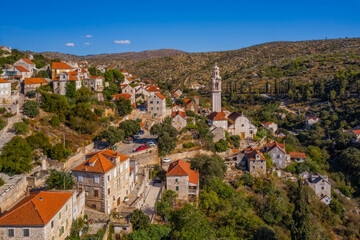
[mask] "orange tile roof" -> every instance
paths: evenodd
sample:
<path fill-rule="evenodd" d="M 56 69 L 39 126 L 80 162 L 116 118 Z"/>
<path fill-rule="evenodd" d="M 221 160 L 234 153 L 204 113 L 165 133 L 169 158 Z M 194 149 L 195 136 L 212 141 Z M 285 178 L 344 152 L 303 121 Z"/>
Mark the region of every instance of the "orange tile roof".
<path fill-rule="evenodd" d="M 76 81 L 80 80 L 78 79 L 68 72 L 64 72 L 69 75 L 69 80 L 72 81 Z M 54 77 L 54 80 L 59 80 L 59 76 L 58 75 L 55 79 Z"/>
<path fill-rule="evenodd" d="M 164 100 L 165 99 L 165 95 L 164 97 L 161 93 L 155 93 L 156 97 L 157 96 L 162 100 Z"/>
<path fill-rule="evenodd" d="M 171 113 L 171 117 L 173 118 L 178 115 L 179 115 L 185 119 L 186 117 L 186 112 L 178 111 L 173 112 Z"/>
<path fill-rule="evenodd" d="M 28 72 L 30 71 L 25 68 L 21 66 L 13 66 L 21 72 Z"/>
<path fill-rule="evenodd" d="M 22 60 L 30 64 L 36 64 L 29 59 L 27 58 L 22 58 Z"/>
<path fill-rule="evenodd" d="M 198 185 L 199 183 L 199 173 L 198 171 L 190 170 L 189 181 L 191 183 Z"/>
<path fill-rule="evenodd" d="M 68 192 L 61 192 L 43 191 L 35 192 L 24 198 L 7 212 L 0 218 L 0 226 L 44 226 L 53 218 L 69 199 L 74 193 Z"/>
<path fill-rule="evenodd" d="M 11 83 L 9 81 L 5 80 L 2 78 L 0 78 L 0 83 Z"/>
<path fill-rule="evenodd" d="M 114 157 L 114 158 L 118 157 L 120 158 L 120 162 L 122 162 L 129 158 L 130 157 L 117 153 L 112 150 L 107 149 L 105 150 L 88 154 L 86 156 L 90 157 L 84 162 L 78 166 L 72 169 L 73 171 L 77 171 L 94 172 L 105 173 L 114 167 L 115 167 L 115 164 L 107 157 Z M 90 164 L 93 163 L 93 166 Z"/>
<path fill-rule="evenodd" d="M 260 160 L 266 160 L 266 159 L 261 152 L 256 149 L 255 149 L 251 147 L 249 151 L 245 153 L 245 157 L 250 160 L 256 160 L 256 154 L 259 154 L 260 156 Z"/>
<path fill-rule="evenodd" d="M 169 166 L 168 170 L 166 174 L 168 176 L 188 176 L 190 173 L 190 163 L 186 162 L 182 160 L 178 160 L 176 161 L 171 163 Z"/>
<path fill-rule="evenodd" d="M 351 132 L 355 134 L 356 135 L 360 135 L 360 129 L 354 130 L 356 129 L 350 129 L 346 131 Z"/>
<path fill-rule="evenodd" d="M 48 82 L 43 78 L 25 78 L 24 80 L 24 84 L 43 84 Z"/>
<path fill-rule="evenodd" d="M 175 91 L 172 95 L 179 96 Z"/>
<path fill-rule="evenodd" d="M 262 122 L 263 125 L 267 125 L 267 126 L 272 124 L 274 122 Z"/>
<path fill-rule="evenodd" d="M 154 86 L 149 86 L 145 89 L 149 92 L 160 92 L 161 91 L 158 87 Z"/>
<path fill-rule="evenodd" d="M 305 158 L 306 160 L 307 157 L 305 153 L 297 152 L 290 152 L 290 157 L 293 158 Z"/>
<path fill-rule="evenodd" d="M 99 78 L 103 79 L 103 77 L 101 76 L 91 76 L 90 79 L 101 79 Z"/>
<path fill-rule="evenodd" d="M 119 98 L 124 98 L 126 100 L 130 99 L 132 95 L 131 95 L 128 93 L 119 93 L 121 94 L 117 94 L 113 95 L 114 100 L 119 100 Z"/>
<path fill-rule="evenodd" d="M 285 148 L 285 144 L 280 143 L 276 142 L 271 143 L 267 144 L 268 150 L 266 151 L 270 151 L 272 150 L 276 147 L 277 147 L 285 153 L 286 153 Z"/>
<path fill-rule="evenodd" d="M 63 62 L 53 62 L 52 64 L 52 68 L 55 69 L 72 69 L 67 63 Z"/>
<path fill-rule="evenodd" d="M 127 71 L 123 70 L 121 70 L 121 73 L 129 73 Z"/>
<path fill-rule="evenodd" d="M 185 104 L 189 103 L 191 100 L 192 99 L 184 99 Z"/>
<path fill-rule="evenodd" d="M 213 121 L 227 120 L 225 116 L 225 113 L 221 112 L 212 112 L 212 113 L 207 116 L 207 117 Z"/>
<path fill-rule="evenodd" d="M 146 125 L 144 123 L 140 123 L 140 127 L 144 127 Z"/>
<path fill-rule="evenodd" d="M 232 149 L 232 153 L 235 154 L 239 152 L 239 149 Z"/>

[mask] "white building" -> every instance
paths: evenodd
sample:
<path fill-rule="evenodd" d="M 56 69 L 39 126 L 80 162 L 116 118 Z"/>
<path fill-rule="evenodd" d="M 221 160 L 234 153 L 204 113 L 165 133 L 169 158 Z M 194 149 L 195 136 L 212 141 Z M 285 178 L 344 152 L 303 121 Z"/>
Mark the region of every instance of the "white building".
<path fill-rule="evenodd" d="M 229 115 L 228 119 L 229 121 L 228 126 L 228 130 L 231 135 L 238 135 L 243 139 L 249 139 L 254 138 L 257 132 L 257 127 L 252 124 L 248 118 L 235 112 L 234 112 Z"/>
<path fill-rule="evenodd" d="M 8 81 L 1 78 L 0 79 L 0 103 L 4 104 L 8 104 L 11 100 L 11 83 Z"/>
<path fill-rule="evenodd" d="M 213 71 L 213 74 L 211 80 L 212 98 L 212 112 L 221 112 L 221 79 L 218 66 L 215 64 Z"/>

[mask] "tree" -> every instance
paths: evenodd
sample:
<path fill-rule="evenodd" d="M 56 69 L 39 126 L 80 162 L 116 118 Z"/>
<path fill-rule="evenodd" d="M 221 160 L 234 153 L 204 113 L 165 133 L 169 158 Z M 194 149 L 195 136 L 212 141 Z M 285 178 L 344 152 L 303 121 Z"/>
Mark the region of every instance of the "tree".
<path fill-rule="evenodd" d="M 310 239 L 310 229 L 311 225 L 310 220 L 310 212 L 309 207 L 307 201 L 307 194 L 304 190 L 303 188 L 303 184 L 302 180 L 298 180 L 298 187 L 295 193 L 295 204 L 293 213 L 292 218 L 293 218 L 293 222 L 291 226 L 291 239 L 294 240 L 306 240 Z"/>
<path fill-rule="evenodd" d="M 256 232 L 254 236 L 254 240 L 277 240 L 277 239 L 274 232 L 271 228 L 265 227 L 260 227 Z"/>
<path fill-rule="evenodd" d="M 131 101 L 128 98 L 127 100 L 123 98 L 119 98 L 119 99 L 120 100 L 116 101 L 116 105 L 118 110 L 119 115 L 121 116 L 125 116 L 131 113 L 132 109 Z"/>
<path fill-rule="evenodd" d="M 135 209 L 131 215 L 130 220 L 133 226 L 133 230 L 135 230 L 148 229 L 150 225 L 150 220 L 149 216 L 145 215 L 141 210 L 137 209 Z"/>
<path fill-rule="evenodd" d="M 119 128 L 123 130 L 125 134 L 125 138 L 127 138 L 134 135 L 138 134 L 141 129 L 140 124 L 140 120 L 127 120 L 120 123 Z"/>
<path fill-rule="evenodd" d="M 51 146 L 50 141 L 49 143 L 49 138 L 43 133 L 33 133 L 33 134 L 27 137 L 26 140 L 30 146 L 34 151 L 34 149 L 38 149 L 40 148 L 46 150 L 50 148 Z"/>
<path fill-rule="evenodd" d="M 145 230 L 144 229 L 138 230 L 133 231 L 130 235 L 128 235 L 130 240 L 161 240 L 170 239 L 171 233 L 171 227 L 166 225 L 158 224 L 154 224 L 150 225 L 149 229 Z"/>
<path fill-rule="evenodd" d="M 173 230 L 173 235 L 175 239 L 184 240 L 189 240 L 212 239 L 213 234 L 208 220 L 204 214 L 190 204 L 185 204 L 185 206 L 172 212 L 170 220 Z"/>
<path fill-rule="evenodd" d="M 58 116 L 57 115 L 53 115 L 51 119 L 50 120 L 50 124 L 52 127 L 56 127 L 60 126 L 60 120 Z"/>
<path fill-rule="evenodd" d="M 1 130 L 7 125 L 5 121 L 4 120 L 0 118 L 0 130 Z"/>
<path fill-rule="evenodd" d="M 24 122 L 18 122 L 13 125 L 16 133 L 17 134 L 25 135 L 26 134 L 29 132 L 29 128 L 28 124 L 23 121 Z"/>
<path fill-rule="evenodd" d="M 50 78 L 50 76 L 48 72 L 44 70 L 39 71 L 36 75 L 36 77 L 45 78 Z"/>
<path fill-rule="evenodd" d="M 15 136 L 10 142 L 8 142 L 4 148 L 0 158 L 0 168 L 2 172 L 13 174 L 19 174 L 27 172 L 32 169 L 31 160 L 32 162 L 32 151 L 30 145 L 26 141 L 26 140 L 19 136 Z"/>
<path fill-rule="evenodd" d="M 34 101 L 27 101 L 24 105 L 24 114 L 29 117 L 32 118 L 36 117 L 39 113 L 38 107 L 39 107 L 38 103 Z"/>
<path fill-rule="evenodd" d="M 158 145 L 159 155 L 162 156 L 166 154 L 171 152 L 176 146 L 176 139 L 178 132 L 174 127 L 168 124 L 164 123 L 160 124 L 156 124 L 151 128 L 150 133 L 153 135 L 157 135 L 158 137 Z"/>
<path fill-rule="evenodd" d="M 67 173 L 63 171 L 59 171 L 52 169 L 51 171 L 50 169 L 50 174 L 47 180 L 46 179 L 46 184 L 48 185 L 47 189 L 52 189 L 63 190 L 72 189 L 72 188 L 74 185 L 75 184 L 71 173 Z"/>
<path fill-rule="evenodd" d="M 116 143 L 122 141 L 124 138 L 125 134 L 123 130 L 112 126 L 110 126 L 108 130 L 105 130 L 100 133 L 96 138 L 96 139 L 100 141 L 103 139 L 105 139 L 108 143 L 111 147 L 112 146 Z"/>
<path fill-rule="evenodd" d="M 219 140 L 219 141 L 215 143 L 215 148 L 216 152 L 224 152 L 228 150 L 228 142 L 226 140 L 222 139 Z"/>
<path fill-rule="evenodd" d="M 57 160 L 61 160 L 66 158 L 67 157 L 71 154 L 71 151 L 69 149 L 65 148 L 63 144 L 61 143 L 56 143 L 48 152 L 48 156 L 53 159 Z"/>
<path fill-rule="evenodd" d="M 161 215 L 167 215 L 174 209 L 174 205 L 176 202 L 177 196 L 176 192 L 175 192 L 171 190 L 167 190 L 169 191 L 164 191 L 160 200 L 158 200 L 156 205 L 158 213 Z"/>
<path fill-rule="evenodd" d="M 69 81 L 66 85 L 66 97 L 71 98 L 76 98 L 76 82 L 74 81 Z"/>
<path fill-rule="evenodd" d="M 226 165 L 221 157 L 217 155 L 208 156 L 206 155 L 201 155 L 201 156 L 193 158 L 190 162 L 193 169 L 198 169 L 200 174 L 200 180 L 201 184 L 199 185 L 205 185 L 210 183 L 213 178 L 218 178 L 222 179 L 227 168 Z"/>

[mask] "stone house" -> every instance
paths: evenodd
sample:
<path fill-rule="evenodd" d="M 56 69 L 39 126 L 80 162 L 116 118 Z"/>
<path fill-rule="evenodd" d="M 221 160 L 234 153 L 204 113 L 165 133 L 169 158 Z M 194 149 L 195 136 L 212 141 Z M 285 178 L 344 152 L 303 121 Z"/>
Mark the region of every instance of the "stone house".
<path fill-rule="evenodd" d="M 131 100 L 131 95 L 127 93 L 122 93 L 118 94 L 112 95 L 113 97 L 113 101 L 117 101 L 121 98 L 125 99 L 126 100 L 130 100 L 131 102 L 132 98 Z"/>
<path fill-rule="evenodd" d="M 171 111 L 174 112 L 180 111 L 185 112 L 184 108 L 180 105 L 172 105 L 171 107 Z"/>
<path fill-rule="evenodd" d="M 285 144 L 278 143 L 276 142 L 272 142 L 274 143 L 267 144 L 265 148 L 265 151 L 270 155 L 272 162 L 277 166 L 275 167 L 280 168 L 282 169 L 286 167 L 288 162 L 290 161 L 290 156 L 285 150 Z"/>
<path fill-rule="evenodd" d="M 305 184 L 309 185 L 315 192 L 318 197 L 319 195 L 320 200 L 326 204 L 330 204 L 331 200 L 331 185 L 329 181 L 328 180 L 328 176 L 316 173 L 314 174 L 304 175 L 305 179 Z"/>
<path fill-rule="evenodd" d="M 66 93 L 66 86 L 69 81 L 75 81 L 76 90 L 80 89 L 82 86 L 82 80 L 72 75 L 71 73 L 67 72 L 61 72 L 53 81 L 53 89 L 54 93 L 62 95 L 65 95 Z"/>
<path fill-rule="evenodd" d="M 178 160 L 170 164 L 166 174 L 166 189 L 174 191 L 178 194 L 178 199 L 184 201 L 191 202 L 195 201 L 198 197 L 199 193 L 199 175 L 198 171 L 192 170 L 190 168 L 190 163 L 186 162 L 182 160 Z"/>
<path fill-rule="evenodd" d="M 163 118 L 165 117 L 166 113 L 166 98 L 161 93 L 157 92 L 151 94 L 147 101 L 148 113 L 151 114 L 152 117 Z"/>
<path fill-rule="evenodd" d="M 272 122 L 262 122 L 262 126 L 271 131 L 272 134 L 274 135 L 278 129 L 278 125 L 276 123 Z"/>
<path fill-rule="evenodd" d="M 130 98 L 132 103 L 135 103 L 136 94 L 136 90 L 134 86 L 133 88 L 130 84 L 122 84 L 120 85 L 121 91 L 122 93 L 126 93 L 131 95 L 131 97 Z"/>
<path fill-rule="evenodd" d="M 3 104 L 9 104 L 11 101 L 11 82 L 8 81 L 1 78 L 0 79 L 0 103 Z"/>
<path fill-rule="evenodd" d="M 223 129 L 227 131 L 228 121 L 226 118 L 224 113 L 220 112 L 211 112 L 207 117 L 209 121 L 208 122 L 210 126 L 218 127 Z"/>
<path fill-rule="evenodd" d="M 172 112 L 171 117 L 172 118 L 171 125 L 179 131 L 184 128 L 185 128 L 187 124 L 186 117 L 186 112 L 178 111 L 174 112 Z"/>
<path fill-rule="evenodd" d="M 197 114 L 198 112 L 198 107 L 196 103 L 190 99 L 183 99 L 185 100 L 185 104 L 184 104 L 186 112 L 187 111 L 192 111 Z"/>
<path fill-rule="evenodd" d="M 21 80 L 24 80 L 26 78 L 30 78 L 32 77 L 32 73 L 27 69 L 22 66 L 18 66 L 14 65 L 13 67 L 8 70 L 14 73 L 14 75 L 19 76 L 20 81 Z"/>
<path fill-rule="evenodd" d="M 254 148 L 249 148 L 251 149 L 246 152 L 245 151 L 244 157 L 246 160 L 247 164 L 247 168 L 251 175 L 258 176 L 267 174 L 266 173 L 266 159 L 261 152 Z"/>
<path fill-rule="evenodd" d="M 49 83 L 43 78 L 25 78 L 24 81 L 24 94 L 28 93 L 29 92 L 33 92 L 37 90 L 37 88 L 38 88 L 43 85 L 47 85 Z"/>
<path fill-rule="evenodd" d="M 297 152 L 290 152 L 289 155 L 290 153 L 290 157 L 292 161 L 294 161 L 299 162 L 297 163 L 304 162 L 307 158 L 307 157 L 305 153 Z"/>
<path fill-rule="evenodd" d="M 108 214 L 119 206 L 122 201 L 130 194 L 130 186 L 129 182 L 130 170 L 130 162 L 129 157 L 118 153 L 112 150 L 107 149 L 105 150 L 91 153 L 86 155 L 86 160 L 78 166 L 72 169 L 73 176 L 76 178 L 77 189 L 86 191 L 85 205 L 89 207 Z"/>
<path fill-rule="evenodd" d="M 257 132 L 257 128 L 252 124 L 248 118 L 235 112 L 232 112 L 228 117 L 228 130 L 231 135 L 238 135 L 243 139 L 250 139 L 254 138 Z"/>
<path fill-rule="evenodd" d="M 6 52 L 11 53 L 12 52 L 11 47 L 8 47 L 4 45 L 0 47 L 1 50 Z"/>
<path fill-rule="evenodd" d="M 209 130 L 210 130 L 210 131 L 214 136 L 213 135 L 213 140 L 214 142 L 218 142 L 220 139 L 224 139 L 225 137 L 225 130 L 223 128 L 219 127 L 217 127 L 213 125 L 214 126 L 211 126 Z"/>
<path fill-rule="evenodd" d="M 62 62 L 54 62 L 52 63 L 51 72 L 52 80 L 55 80 L 61 73 L 66 72 L 72 72 L 73 70 L 74 69 L 67 64 L 68 63 Z"/>
<path fill-rule="evenodd" d="M 0 217 L 0 239 L 6 239 L 49 240 L 64 240 L 70 233 L 72 222 L 76 219 L 84 216 L 85 196 L 84 192 L 56 191 L 42 191 L 30 193 L 22 199 L 8 211 Z"/>
<path fill-rule="evenodd" d="M 101 76 L 93 76 L 89 78 L 88 78 L 83 81 L 85 86 L 89 88 L 91 91 L 98 92 L 102 92 L 104 88 L 104 83 L 103 85 L 104 78 Z"/>
<path fill-rule="evenodd" d="M 21 58 L 21 59 L 14 63 L 13 65 L 16 66 L 21 66 L 30 71 L 31 73 L 31 75 L 35 73 L 36 66 L 35 63 L 30 60 L 31 59 L 25 58 Z"/>

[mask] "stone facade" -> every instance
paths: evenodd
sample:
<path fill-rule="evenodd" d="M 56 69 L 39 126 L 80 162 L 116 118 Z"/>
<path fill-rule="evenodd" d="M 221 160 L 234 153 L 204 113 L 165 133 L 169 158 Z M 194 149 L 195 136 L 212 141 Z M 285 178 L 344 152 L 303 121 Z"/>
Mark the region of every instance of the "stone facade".
<path fill-rule="evenodd" d="M 278 129 L 278 125 L 276 123 L 272 122 L 264 122 L 263 121 L 262 126 L 271 131 L 272 134 L 275 134 L 276 133 Z"/>
<path fill-rule="evenodd" d="M 220 139 L 224 139 L 225 137 L 225 130 L 223 128 L 219 127 L 217 127 L 213 125 L 214 126 L 210 127 L 210 132 L 214 135 L 213 140 L 214 142 L 218 142 Z"/>
<path fill-rule="evenodd" d="M 175 128 L 180 131 L 182 129 L 186 127 L 187 123 L 186 118 L 186 116 L 185 112 L 174 112 L 176 113 L 172 113 L 172 118 L 171 125 Z"/>
<path fill-rule="evenodd" d="M 276 142 L 269 144 L 266 148 L 266 152 L 270 155 L 272 162 L 277 166 L 275 167 L 283 169 L 287 166 L 287 163 L 290 159 L 290 155 L 286 153 L 284 144 L 279 144 Z"/>
<path fill-rule="evenodd" d="M 321 175 L 316 173 L 311 175 L 306 176 L 305 183 L 306 184 L 310 186 L 315 192 L 317 196 L 319 196 L 322 201 L 327 204 L 330 204 L 331 198 L 331 185 L 329 181 L 328 182 L 328 177 L 324 175 Z"/>
<path fill-rule="evenodd" d="M 247 167 L 250 174 L 255 176 L 259 176 L 267 174 L 266 173 L 266 159 L 262 154 L 261 152 L 256 149 L 252 148 L 244 154 L 244 157 L 247 163 Z"/>
<path fill-rule="evenodd" d="M 164 96 L 160 93 L 153 93 L 155 94 L 151 94 L 147 101 L 148 113 L 151 114 L 152 117 L 163 118 L 165 117 L 166 113 L 166 100 Z"/>
<path fill-rule="evenodd" d="M 252 124 L 248 118 L 243 115 L 233 112 L 235 113 L 230 114 L 228 118 L 229 119 L 228 130 L 231 135 L 238 135 L 243 139 L 253 139 L 257 132 L 257 128 Z"/>
<path fill-rule="evenodd" d="M 17 66 L 21 66 L 25 68 L 30 71 L 31 75 L 35 73 L 35 71 L 34 71 L 36 67 L 35 63 L 30 60 L 26 58 L 23 58 L 19 60 L 12 65 Z"/>
<path fill-rule="evenodd" d="M 58 78 L 53 81 L 53 89 L 54 93 L 62 95 L 65 95 L 66 93 L 66 86 L 69 81 L 75 81 L 76 90 L 80 89 L 82 86 L 82 82 L 80 79 L 76 78 L 70 74 L 66 72 L 62 72 L 64 73 L 59 74 Z"/>
<path fill-rule="evenodd" d="M 83 81 L 85 86 L 89 88 L 92 91 L 98 92 L 102 92 L 104 88 L 103 81 L 104 80 L 103 77 L 93 77 L 86 79 Z"/>
<path fill-rule="evenodd" d="M 26 194 L 27 187 L 28 183 L 25 175 L 15 175 L 11 177 L 3 173 L 0 173 L 0 177 L 5 181 L 4 185 L 0 187 L 0 213 L 2 213 L 6 210 Z"/>
<path fill-rule="evenodd" d="M 11 101 L 11 82 L 8 81 L 1 78 L 0 79 L 0 104 L 9 104 Z"/>

